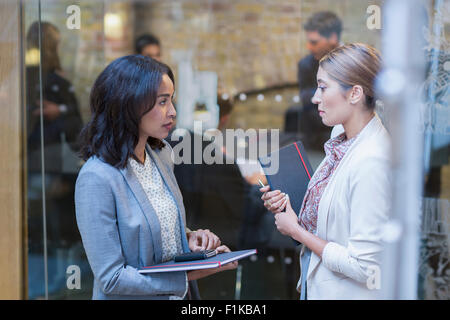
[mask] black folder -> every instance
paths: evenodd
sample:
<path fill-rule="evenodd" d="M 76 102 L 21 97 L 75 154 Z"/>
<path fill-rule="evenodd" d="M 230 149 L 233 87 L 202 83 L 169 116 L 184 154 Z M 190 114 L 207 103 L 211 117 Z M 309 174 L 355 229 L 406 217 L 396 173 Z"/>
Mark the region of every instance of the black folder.
<path fill-rule="evenodd" d="M 273 152 L 265 157 L 260 157 L 259 160 L 266 176 L 268 182 L 272 191 L 279 190 L 289 195 L 291 206 L 298 216 L 310 179 L 314 173 L 307 156 L 303 145 L 300 140 L 278 150 Z M 274 173 L 273 170 L 274 161 L 278 161 L 278 171 Z"/>

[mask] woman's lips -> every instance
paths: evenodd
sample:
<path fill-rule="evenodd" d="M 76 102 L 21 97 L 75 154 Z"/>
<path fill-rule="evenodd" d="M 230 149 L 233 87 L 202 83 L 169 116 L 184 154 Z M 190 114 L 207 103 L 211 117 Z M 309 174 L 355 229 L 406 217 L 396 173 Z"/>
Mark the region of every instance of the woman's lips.
<path fill-rule="evenodd" d="M 172 128 L 173 124 L 174 123 L 169 123 L 162 126 L 169 130 Z"/>

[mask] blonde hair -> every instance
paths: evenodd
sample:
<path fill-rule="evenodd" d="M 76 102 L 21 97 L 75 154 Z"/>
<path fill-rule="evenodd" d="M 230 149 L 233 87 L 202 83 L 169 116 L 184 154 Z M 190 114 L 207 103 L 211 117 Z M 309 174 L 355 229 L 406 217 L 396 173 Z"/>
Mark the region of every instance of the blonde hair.
<path fill-rule="evenodd" d="M 319 65 L 323 70 L 327 72 L 329 76 L 339 83 L 345 91 L 356 85 L 361 86 L 366 97 L 366 106 L 370 109 L 375 108 L 375 91 L 374 87 L 376 78 L 381 68 L 382 60 L 378 50 L 368 45 L 360 43 L 352 43 L 335 48 L 327 54 L 320 60 Z"/>

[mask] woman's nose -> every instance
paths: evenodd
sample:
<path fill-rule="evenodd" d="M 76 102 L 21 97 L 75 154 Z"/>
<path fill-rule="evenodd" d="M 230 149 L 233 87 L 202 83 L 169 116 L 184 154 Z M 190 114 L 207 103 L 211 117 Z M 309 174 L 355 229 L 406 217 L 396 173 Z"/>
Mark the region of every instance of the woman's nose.
<path fill-rule="evenodd" d="M 318 96 L 318 92 L 319 88 L 317 88 L 315 92 L 313 97 L 311 98 L 311 102 L 314 104 L 319 104 L 320 102 L 320 98 Z"/>
<path fill-rule="evenodd" d="M 170 106 L 168 112 L 168 116 L 170 117 L 174 117 L 172 118 L 176 117 L 176 113 L 177 113 L 174 105 L 172 101 L 170 104 Z"/>

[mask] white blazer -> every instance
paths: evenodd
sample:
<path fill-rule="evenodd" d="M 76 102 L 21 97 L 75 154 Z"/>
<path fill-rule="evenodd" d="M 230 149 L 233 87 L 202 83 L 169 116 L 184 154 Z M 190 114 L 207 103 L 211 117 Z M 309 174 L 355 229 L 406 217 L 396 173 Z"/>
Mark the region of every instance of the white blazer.
<path fill-rule="evenodd" d="M 307 276 L 307 299 L 375 299 L 380 298 L 380 290 L 372 289 L 367 284 L 367 280 L 371 281 L 380 266 L 382 244 L 381 231 L 388 218 L 391 200 L 390 181 L 391 177 L 390 168 L 390 156 L 391 148 L 389 135 L 376 114 L 362 131 L 346 153 L 333 174 L 322 196 L 318 209 L 317 236 L 329 242 L 323 251 L 322 258 L 312 253 Z M 333 129 L 332 137 L 343 132 L 343 127 Z M 324 158 L 316 172 L 325 164 Z"/>

